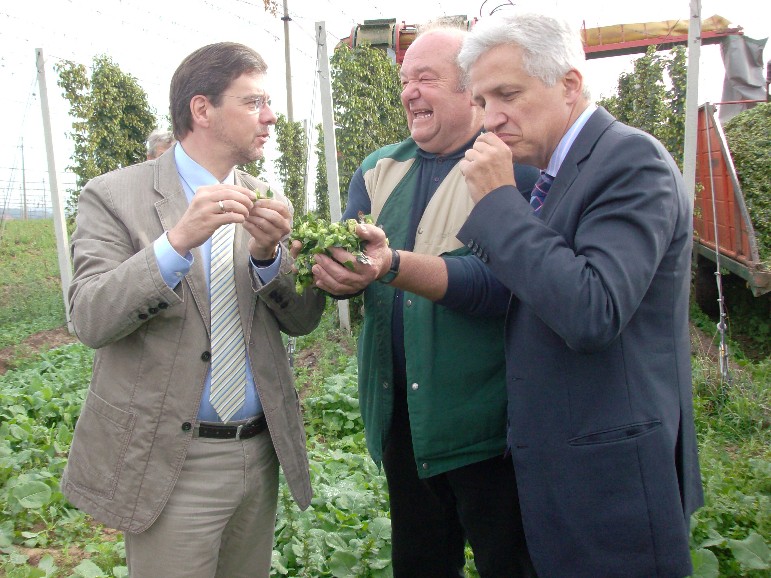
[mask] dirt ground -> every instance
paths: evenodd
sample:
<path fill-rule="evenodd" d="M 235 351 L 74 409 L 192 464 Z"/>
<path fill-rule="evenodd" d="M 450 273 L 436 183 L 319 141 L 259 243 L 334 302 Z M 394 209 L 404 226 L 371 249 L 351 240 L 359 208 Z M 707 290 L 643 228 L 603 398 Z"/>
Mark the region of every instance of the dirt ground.
<path fill-rule="evenodd" d="M 0 349 L 0 375 L 4 374 L 11 366 L 11 361 L 21 354 L 26 356 L 41 352 L 77 341 L 76 337 L 68 332 L 66 325 L 62 327 L 37 333 L 29 337 L 20 344 Z M 715 339 L 711 336 L 691 325 L 691 334 L 692 352 L 701 357 L 709 357 L 717 362 L 719 352 Z M 312 349 L 297 352 L 295 363 L 299 366 L 313 367 L 316 363 L 319 352 Z"/>
<path fill-rule="evenodd" d="M 69 333 L 66 326 L 37 333 L 29 337 L 19 344 L 0 349 L 0 375 L 6 373 L 11 366 L 11 361 L 16 358 L 41 352 L 77 341 L 76 337 Z"/>

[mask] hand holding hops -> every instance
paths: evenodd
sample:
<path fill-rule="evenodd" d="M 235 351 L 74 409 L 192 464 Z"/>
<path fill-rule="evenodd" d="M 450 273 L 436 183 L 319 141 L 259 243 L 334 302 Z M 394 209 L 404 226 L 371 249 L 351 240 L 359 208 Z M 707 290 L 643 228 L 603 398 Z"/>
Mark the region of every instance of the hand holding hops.
<path fill-rule="evenodd" d="M 355 233 L 357 223 L 373 224 L 373 219 L 360 213 L 359 219 L 348 219 L 342 222 L 331 222 L 318 218 L 311 213 L 298 219 L 291 236 L 292 241 L 297 240 L 302 243 L 302 248 L 294 263 L 298 271 L 296 279 L 296 289 L 298 293 L 302 293 L 305 287 L 311 286 L 313 282 L 313 276 L 311 270 L 314 263 L 314 255 L 324 253 L 330 256 L 329 247 L 340 247 L 348 251 L 361 263 L 368 263 L 367 258 L 363 251 L 363 244 L 361 240 Z M 351 260 L 341 264 L 353 270 L 354 264 Z"/>

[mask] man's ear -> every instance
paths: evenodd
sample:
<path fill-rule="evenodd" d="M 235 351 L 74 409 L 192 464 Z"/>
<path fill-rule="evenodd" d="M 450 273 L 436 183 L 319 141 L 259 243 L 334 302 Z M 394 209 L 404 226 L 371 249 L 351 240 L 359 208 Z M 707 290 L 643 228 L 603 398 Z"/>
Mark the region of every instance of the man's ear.
<path fill-rule="evenodd" d="M 583 78 L 581 73 L 575 69 L 570 69 L 564 76 L 562 80 L 566 100 L 571 104 L 579 100 L 582 94 L 583 86 Z"/>
<path fill-rule="evenodd" d="M 195 95 L 190 102 L 190 108 L 193 124 L 205 127 L 208 127 L 210 121 L 209 117 L 212 107 L 211 103 L 207 97 L 203 95 Z"/>

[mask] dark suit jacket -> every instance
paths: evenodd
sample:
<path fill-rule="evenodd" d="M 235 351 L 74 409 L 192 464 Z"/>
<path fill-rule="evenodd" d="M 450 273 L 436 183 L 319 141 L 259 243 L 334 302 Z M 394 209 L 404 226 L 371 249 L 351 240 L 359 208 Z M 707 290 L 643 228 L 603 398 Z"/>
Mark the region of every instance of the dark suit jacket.
<path fill-rule="evenodd" d="M 512 292 L 506 328 L 509 434 L 528 546 L 540 577 L 672 577 L 690 574 L 688 517 L 703 502 L 693 419 L 688 312 L 693 209 L 676 164 L 657 140 L 617 121 L 603 109 L 596 110 L 580 133 L 559 170 L 539 218 L 513 187 L 500 187 L 478 203 L 457 237 L 486 259 L 491 270 Z"/>

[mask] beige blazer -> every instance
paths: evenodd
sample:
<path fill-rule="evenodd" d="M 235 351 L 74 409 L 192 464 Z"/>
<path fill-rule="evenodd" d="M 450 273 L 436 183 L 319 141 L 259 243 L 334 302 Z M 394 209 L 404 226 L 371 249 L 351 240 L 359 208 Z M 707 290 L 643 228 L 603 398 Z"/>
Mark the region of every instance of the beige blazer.
<path fill-rule="evenodd" d="M 199 249 L 192 250 L 195 263 L 176 289 L 170 290 L 161 276 L 152 246 L 154 241 L 180 219 L 188 205 L 177 171 L 172 149 L 158 159 L 120 169 L 91 180 L 80 194 L 76 229 L 71 242 L 74 276 L 69 295 L 71 316 L 78 338 L 96 350 L 91 384 L 77 425 L 61 489 L 70 502 L 106 525 L 129 532 L 140 532 L 148 528 L 161 512 L 179 475 L 192 436 L 209 363 L 209 294 Z M 325 299 L 313 289 L 297 296 L 288 250 L 283 250 L 280 274 L 264 286 L 248 264 L 248 233 L 239 226 L 236 238 L 236 279 L 238 302 L 251 365 L 274 447 L 292 495 L 302 509 L 310 505 L 311 493 L 305 437 L 299 403 L 281 334 L 300 335 L 313 331 L 320 318 Z M 264 191 L 268 186 L 239 171 L 236 178 L 241 184 Z"/>

